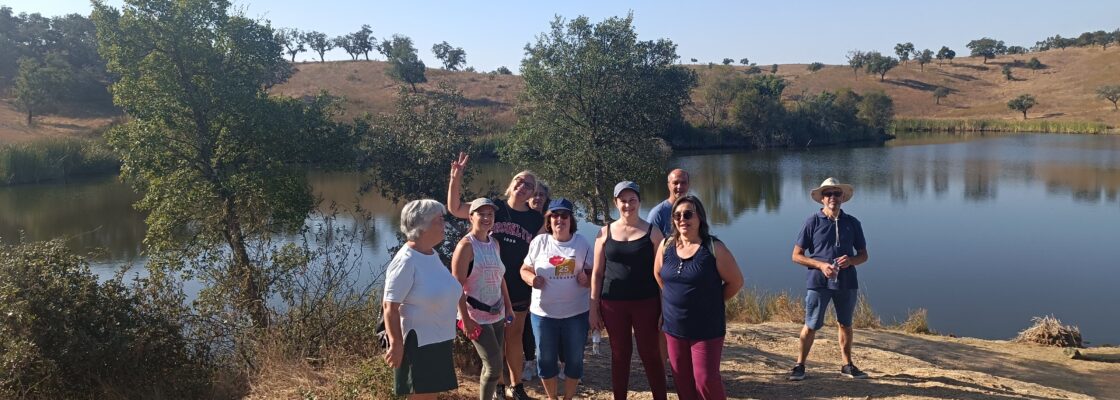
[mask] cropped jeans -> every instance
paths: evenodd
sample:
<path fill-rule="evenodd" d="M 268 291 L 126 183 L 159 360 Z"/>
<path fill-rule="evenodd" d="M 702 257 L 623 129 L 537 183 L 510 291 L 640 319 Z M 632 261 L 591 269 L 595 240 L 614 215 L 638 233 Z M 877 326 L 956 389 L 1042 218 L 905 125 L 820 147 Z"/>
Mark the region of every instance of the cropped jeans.
<path fill-rule="evenodd" d="M 555 378 L 559 374 L 560 346 L 564 347 L 564 374 L 569 379 L 581 379 L 583 375 L 583 358 L 589 330 L 589 311 L 567 318 L 554 318 L 541 316 L 530 313 L 532 325 L 536 339 L 538 375 L 543 379 Z"/>

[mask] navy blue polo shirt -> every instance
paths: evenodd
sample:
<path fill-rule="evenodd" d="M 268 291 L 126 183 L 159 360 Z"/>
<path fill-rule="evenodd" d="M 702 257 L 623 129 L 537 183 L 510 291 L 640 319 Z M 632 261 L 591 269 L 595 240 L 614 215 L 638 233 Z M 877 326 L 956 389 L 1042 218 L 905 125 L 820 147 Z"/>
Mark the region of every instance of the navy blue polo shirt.
<path fill-rule="evenodd" d="M 853 216 L 841 211 L 839 220 L 835 223 L 821 211 L 817 211 L 807 219 L 796 240 L 795 244 L 808 251 L 808 256 L 813 259 L 827 262 L 844 255 L 854 257 L 859 249 L 866 249 L 866 243 L 861 223 Z M 841 289 L 858 289 L 857 268 L 853 267 L 841 269 L 838 280 Z M 806 283 L 808 289 L 816 289 L 827 288 L 827 279 L 821 270 L 808 267 Z M 839 243 L 837 243 L 837 225 L 839 229 Z"/>

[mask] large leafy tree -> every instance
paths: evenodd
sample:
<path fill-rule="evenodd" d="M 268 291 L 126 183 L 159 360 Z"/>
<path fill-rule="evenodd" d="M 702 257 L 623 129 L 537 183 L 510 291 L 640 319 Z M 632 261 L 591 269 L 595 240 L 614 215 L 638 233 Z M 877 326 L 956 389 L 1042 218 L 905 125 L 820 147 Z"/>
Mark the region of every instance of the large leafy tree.
<path fill-rule="evenodd" d="M 295 63 L 295 58 L 298 54 L 306 51 L 306 38 L 298 29 L 292 28 L 285 28 L 276 30 L 276 35 L 277 41 L 283 45 L 287 54 L 291 57 L 291 62 Z"/>
<path fill-rule="evenodd" d="M 609 218 L 610 188 L 620 180 L 652 181 L 660 174 L 668 154 L 657 139 L 673 122 L 679 120 L 682 106 L 689 102 L 689 94 L 697 79 L 694 72 L 676 64 L 678 57 L 675 44 L 666 39 L 639 41 L 633 26 L 633 16 L 613 17 L 594 24 L 586 16 L 567 21 L 558 16 L 551 24 L 551 29 L 537 37 L 535 43 L 528 44 L 521 68 L 526 87 L 521 96 L 520 116 L 509 146 L 503 150 L 502 159 L 515 165 L 532 167 L 556 184 L 555 192 L 565 193 L 588 206 L 591 220 L 602 221 Z"/>
<path fill-rule="evenodd" d="M 876 51 L 872 51 L 865 55 L 865 64 L 867 72 L 880 75 L 880 81 L 885 80 L 885 74 L 899 65 L 899 61 L 892 57 L 883 55 Z"/>
<path fill-rule="evenodd" d="M 369 24 L 364 24 L 359 31 L 350 34 L 358 50 L 364 55 L 366 60 L 369 61 L 369 52 L 375 50 L 377 45 L 376 43 L 376 39 L 372 34 L 372 30 Z"/>
<path fill-rule="evenodd" d="M 946 46 L 942 46 L 936 55 L 936 57 L 939 61 L 944 60 L 948 60 L 951 64 L 953 59 L 956 55 L 955 51 L 950 49 Z"/>
<path fill-rule="evenodd" d="M 971 57 L 979 56 L 983 57 L 983 64 L 989 59 L 994 58 L 999 55 L 1006 54 L 1007 48 L 1003 41 L 1000 41 L 984 37 L 986 38 L 972 40 L 965 46 L 971 50 Z"/>
<path fill-rule="evenodd" d="M 1011 100 L 1007 104 L 1008 108 L 1022 113 L 1024 121 L 1027 119 L 1027 111 L 1037 104 L 1036 99 L 1031 94 L 1023 94 Z"/>
<path fill-rule="evenodd" d="M 894 48 L 896 56 L 897 55 L 899 60 L 904 63 L 910 59 L 910 55 L 915 52 L 915 46 L 909 42 L 904 43 L 898 43 Z"/>
<path fill-rule="evenodd" d="M 216 296 L 229 301 L 229 306 L 246 314 L 256 327 L 268 324 L 265 302 L 271 285 L 280 277 L 262 266 L 267 262 L 250 256 L 251 241 L 267 239 L 271 232 L 299 228 L 314 203 L 305 176 L 305 165 L 348 161 L 344 153 L 330 158 L 326 154 L 352 148 L 346 128 L 331 122 L 325 99 L 306 103 L 295 99 L 269 97 L 268 88 L 286 79 L 292 73 L 271 28 L 243 16 L 228 14 L 228 0 L 126 0 L 121 10 L 95 2 L 93 17 L 97 25 L 100 51 L 119 80 L 112 85 L 114 100 L 131 118 L 108 133 L 109 143 L 123 156 L 122 175 L 144 194 L 137 206 L 148 213 L 147 251 L 152 254 L 184 254 L 188 260 L 208 252 L 215 262 L 194 264 L 191 271 L 211 284 L 199 297 Z M 154 264 L 151 268 L 182 268 L 182 264 Z"/>
<path fill-rule="evenodd" d="M 26 121 L 28 126 L 32 125 L 34 116 L 43 113 L 45 108 L 60 100 L 63 95 L 71 74 L 69 66 L 59 57 L 51 55 L 44 63 L 32 58 L 24 58 L 19 61 L 19 70 L 15 81 L 14 96 L 19 107 L 26 112 Z"/>
<path fill-rule="evenodd" d="M 391 40 L 384 40 L 380 46 L 381 52 L 386 56 L 389 66 L 386 72 L 391 78 L 410 85 L 414 93 L 419 92 L 415 84 L 428 82 L 425 75 L 426 66 L 418 57 L 417 51 L 413 45 L 411 38 L 401 35 L 393 35 Z"/>
<path fill-rule="evenodd" d="M 335 48 L 336 43 L 332 40 L 324 33 L 316 31 L 308 31 L 303 33 L 303 38 L 309 47 L 318 54 L 320 58 L 320 62 L 325 62 L 325 53 Z"/>
<path fill-rule="evenodd" d="M 847 53 L 846 57 L 848 61 L 849 67 L 853 69 L 853 72 L 858 79 L 858 72 L 865 67 L 865 65 L 867 58 L 867 54 L 860 50 L 852 50 Z"/>
<path fill-rule="evenodd" d="M 921 71 L 924 72 L 924 65 L 929 63 L 932 61 L 934 53 L 930 49 L 925 49 L 920 52 L 916 55 L 915 60 L 919 63 Z"/>
<path fill-rule="evenodd" d="M 358 56 L 362 54 L 359 44 L 355 39 L 355 35 L 349 34 L 341 36 L 335 37 L 332 41 L 337 48 L 342 48 L 347 54 L 351 56 L 352 60 L 357 60 Z"/>
<path fill-rule="evenodd" d="M 459 67 L 466 63 L 465 52 L 462 48 L 455 48 L 445 41 L 438 44 L 433 45 L 432 49 L 434 56 L 443 63 L 445 69 L 455 71 L 459 70 Z"/>

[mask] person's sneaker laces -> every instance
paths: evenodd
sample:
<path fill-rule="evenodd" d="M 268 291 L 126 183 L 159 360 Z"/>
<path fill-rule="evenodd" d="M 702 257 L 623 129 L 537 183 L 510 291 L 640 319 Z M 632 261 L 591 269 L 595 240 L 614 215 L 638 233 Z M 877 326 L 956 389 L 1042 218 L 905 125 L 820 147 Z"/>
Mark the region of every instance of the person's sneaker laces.
<path fill-rule="evenodd" d="M 806 378 L 805 370 L 805 366 L 802 364 L 797 364 L 791 371 L 790 376 L 789 374 L 788 380 L 793 381 L 800 381 Z"/>
<path fill-rule="evenodd" d="M 512 387 L 512 396 L 513 400 L 533 400 L 525 391 L 524 386 L 521 384 Z"/>
<path fill-rule="evenodd" d="M 522 373 L 521 378 L 522 381 L 531 381 L 536 375 L 536 363 L 533 359 L 525 362 Z"/>
<path fill-rule="evenodd" d="M 864 379 L 868 378 L 868 375 L 860 370 L 852 364 L 847 365 L 843 366 L 841 371 L 842 375 L 849 378 L 858 379 Z"/>

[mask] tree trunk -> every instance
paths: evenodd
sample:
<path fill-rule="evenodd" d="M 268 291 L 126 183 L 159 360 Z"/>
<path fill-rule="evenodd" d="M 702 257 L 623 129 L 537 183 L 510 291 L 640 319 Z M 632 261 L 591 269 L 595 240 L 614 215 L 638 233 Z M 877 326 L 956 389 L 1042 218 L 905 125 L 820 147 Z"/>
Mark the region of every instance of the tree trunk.
<path fill-rule="evenodd" d="M 1120 110 L 1120 107 L 1118 107 L 1117 102 L 1118 101 L 1113 101 L 1114 107 L 1114 111 Z"/>
<path fill-rule="evenodd" d="M 234 196 L 226 196 L 224 202 L 225 209 L 223 220 L 226 229 L 223 233 L 233 255 L 233 276 L 240 279 L 239 287 L 241 306 L 248 312 L 256 327 L 261 328 L 268 326 L 268 318 L 264 303 L 264 292 L 260 285 L 257 272 L 252 265 L 248 255 L 244 236 L 236 208 L 236 202 Z"/>
<path fill-rule="evenodd" d="M 291 62 L 294 63 L 295 61 L 296 54 L 294 53 L 292 54 L 291 55 Z"/>
<path fill-rule="evenodd" d="M 33 114 L 30 107 L 28 107 L 27 118 L 26 120 L 29 127 L 32 126 L 33 120 Z"/>
<path fill-rule="evenodd" d="M 415 83 L 411 82 L 409 82 L 414 93 L 418 93 L 418 90 Z"/>
<path fill-rule="evenodd" d="M 935 102 L 938 106 L 939 105 L 940 97 L 935 97 Z"/>
<path fill-rule="evenodd" d="M 1023 115 L 1023 119 L 1026 120 L 1027 120 L 1027 111 L 1025 110 L 1022 111 Z"/>

